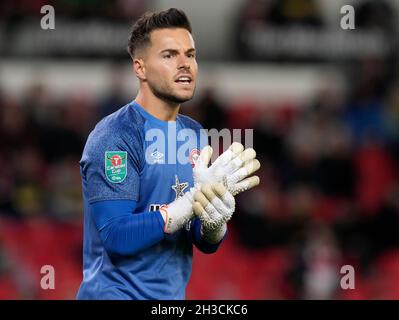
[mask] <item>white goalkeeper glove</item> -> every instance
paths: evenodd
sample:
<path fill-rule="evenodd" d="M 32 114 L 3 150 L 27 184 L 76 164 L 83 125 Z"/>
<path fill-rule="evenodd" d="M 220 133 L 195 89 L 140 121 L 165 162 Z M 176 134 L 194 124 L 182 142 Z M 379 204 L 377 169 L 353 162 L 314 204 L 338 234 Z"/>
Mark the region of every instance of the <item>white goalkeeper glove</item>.
<path fill-rule="evenodd" d="M 182 196 L 178 198 L 170 204 L 161 206 L 160 212 L 165 222 L 164 231 L 166 233 L 173 233 L 180 229 L 184 225 L 193 217 L 193 196 L 195 192 L 195 188 L 192 188 Z"/>
<path fill-rule="evenodd" d="M 222 239 L 227 229 L 227 224 L 235 210 L 235 201 L 233 196 L 257 186 L 260 182 L 259 177 L 255 176 L 248 177 L 260 168 L 260 164 L 256 158 L 256 153 L 254 149 L 250 148 L 245 150 L 241 144 L 234 142 L 223 154 L 222 153 L 208 169 L 208 165 L 213 151 L 211 147 L 207 146 L 202 150 L 193 170 L 194 181 L 197 191 L 194 197 L 196 201 L 193 206 L 195 215 L 199 217 L 201 221 L 201 234 L 204 239 L 211 243 L 217 243 Z"/>
<path fill-rule="evenodd" d="M 259 184 L 259 179 L 257 176 L 247 177 L 259 169 L 260 165 L 259 161 L 255 159 L 256 153 L 252 148 L 246 149 L 240 144 L 235 142 L 220 156 L 215 161 L 208 169 L 208 165 L 213 151 L 211 147 L 207 146 L 202 150 L 198 159 L 194 160 L 193 176 L 194 180 L 194 188 L 192 188 L 181 197 L 169 204 L 161 206 L 160 211 L 165 222 L 164 233 L 173 233 L 177 231 L 193 217 L 193 197 L 195 192 L 199 190 L 204 183 L 215 183 L 219 182 L 223 183 L 230 193 L 234 195 L 254 187 Z"/>
<path fill-rule="evenodd" d="M 258 176 L 254 176 L 248 177 L 260 168 L 260 164 L 256 158 L 256 153 L 254 149 L 250 148 L 244 150 L 244 148 L 241 143 L 234 142 L 230 147 L 215 160 L 210 167 L 208 167 L 213 151 L 213 150 L 209 145 L 203 148 L 197 160 L 194 161 L 193 175 L 194 179 L 194 185 L 197 190 L 205 183 L 212 183 L 221 182 L 232 195 L 236 195 L 246 190 L 248 190 L 258 185 L 260 181 Z"/>
<path fill-rule="evenodd" d="M 201 190 L 196 192 L 194 196 L 195 203 L 194 201 L 193 209 L 196 216 L 198 216 L 201 222 L 201 236 L 207 241 L 211 243 L 217 243 L 222 239 L 227 229 L 226 223 L 230 220 L 235 210 L 235 200 L 232 194 L 220 183 L 215 183 L 213 184 L 204 184 L 201 188 Z"/>

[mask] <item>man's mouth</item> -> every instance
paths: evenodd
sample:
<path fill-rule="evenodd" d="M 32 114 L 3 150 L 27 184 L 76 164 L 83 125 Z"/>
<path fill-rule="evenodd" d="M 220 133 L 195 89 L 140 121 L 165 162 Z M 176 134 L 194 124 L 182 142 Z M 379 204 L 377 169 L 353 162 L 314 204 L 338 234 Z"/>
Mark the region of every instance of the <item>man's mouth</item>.
<path fill-rule="evenodd" d="M 190 84 L 192 82 L 192 78 L 189 76 L 182 76 L 178 77 L 175 81 L 176 83 L 183 84 Z"/>

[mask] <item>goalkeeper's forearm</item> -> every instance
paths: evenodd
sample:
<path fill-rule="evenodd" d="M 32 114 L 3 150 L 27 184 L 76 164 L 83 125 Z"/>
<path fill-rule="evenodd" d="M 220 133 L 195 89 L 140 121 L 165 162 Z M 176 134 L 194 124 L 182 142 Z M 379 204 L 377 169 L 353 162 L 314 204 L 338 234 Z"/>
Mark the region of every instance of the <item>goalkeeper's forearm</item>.
<path fill-rule="evenodd" d="M 96 202 L 89 205 L 90 214 L 97 228 L 101 240 L 108 254 L 115 255 L 133 255 L 145 249 L 150 247 L 164 239 L 164 233 L 163 229 L 164 225 L 160 212 L 135 212 L 137 202 L 129 200 L 112 200 Z"/>
<path fill-rule="evenodd" d="M 117 200 L 96 202 L 90 205 L 90 214 L 94 221 L 98 231 L 102 242 L 108 254 L 127 255 L 133 255 L 145 249 L 150 247 L 164 239 L 165 233 L 171 233 L 177 231 L 193 216 L 192 209 L 191 193 L 188 194 L 165 207 L 169 207 L 169 218 L 164 218 L 165 209 L 154 212 L 135 212 L 137 205 L 137 201 L 123 200 Z M 168 223 L 164 222 L 168 219 Z"/>

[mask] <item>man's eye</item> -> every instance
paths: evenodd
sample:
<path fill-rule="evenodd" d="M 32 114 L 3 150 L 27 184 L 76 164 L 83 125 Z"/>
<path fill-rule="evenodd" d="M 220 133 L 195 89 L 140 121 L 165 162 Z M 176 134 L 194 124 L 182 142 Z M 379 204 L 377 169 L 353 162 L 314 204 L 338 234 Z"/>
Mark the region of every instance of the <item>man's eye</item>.
<path fill-rule="evenodd" d="M 164 58 L 170 59 L 172 56 L 171 54 L 166 54 L 168 55 L 164 55 Z"/>
<path fill-rule="evenodd" d="M 193 54 L 188 54 L 188 57 L 191 58 L 195 58 L 195 55 Z"/>

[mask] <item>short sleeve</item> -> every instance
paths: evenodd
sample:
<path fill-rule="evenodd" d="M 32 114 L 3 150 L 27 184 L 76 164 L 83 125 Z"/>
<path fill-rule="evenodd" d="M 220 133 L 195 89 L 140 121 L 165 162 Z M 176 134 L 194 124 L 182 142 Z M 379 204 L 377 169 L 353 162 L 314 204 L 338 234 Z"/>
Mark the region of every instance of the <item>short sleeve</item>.
<path fill-rule="evenodd" d="M 85 195 L 89 203 L 107 200 L 130 200 L 139 201 L 141 163 L 142 145 L 138 136 L 133 134 L 128 134 L 125 132 L 119 133 L 115 130 L 109 133 L 107 129 L 105 132 L 93 132 L 89 137 L 84 150 L 80 163 Z"/>

